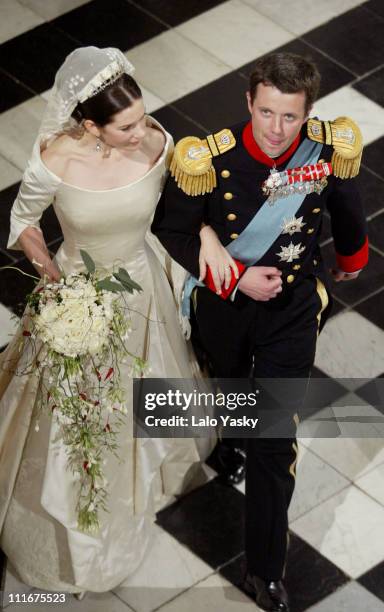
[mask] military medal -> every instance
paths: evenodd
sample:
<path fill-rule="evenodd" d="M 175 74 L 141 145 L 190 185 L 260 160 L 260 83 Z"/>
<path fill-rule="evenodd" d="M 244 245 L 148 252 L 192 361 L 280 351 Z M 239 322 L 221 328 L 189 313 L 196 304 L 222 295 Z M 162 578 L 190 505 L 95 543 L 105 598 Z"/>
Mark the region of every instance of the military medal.
<path fill-rule="evenodd" d="M 305 250 L 305 246 L 301 246 L 301 243 L 295 245 L 291 242 L 287 247 L 281 246 L 281 251 L 276 254 L 280 257 L 280 262 L 286 262 L 290 263 L 295 260 L 299 258 L 301 253 Z"/>
<path fill-rule="evenodd" d="M 270 171 L 270 175 L 262 185 L 263 193 L 267 195 L 269 204 L 273 205 L 277 199 L 283 198 L 295 193 L 302 193 L 306 195 L 314 192 L 320 195 L 327 184 L 327 178 L 332 172 L 332 168 L 331 163 L 323 162 L 320 163 L 289 169 L 279 172 L 274 167 Z"/>
<path fill-rule="evenodd" d="M 282 234 L 289 234 L 291 237 L 295 233 L 301 232 L 303 227 L 307 223 L 303 222 L 303 216 L 296 218 L 295 215 L 289 219 L 283 219 L 282 227 Z"/>

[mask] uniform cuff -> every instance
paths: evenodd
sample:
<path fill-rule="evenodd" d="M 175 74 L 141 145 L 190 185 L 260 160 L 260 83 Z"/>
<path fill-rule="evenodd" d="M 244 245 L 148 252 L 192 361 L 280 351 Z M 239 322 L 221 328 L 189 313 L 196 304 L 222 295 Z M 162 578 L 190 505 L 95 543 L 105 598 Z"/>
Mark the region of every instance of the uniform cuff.
<path fill-rule="evenodd" d="M 368 246 L 368 238 L 366 237 L 364 245 L 355 253 L 353 255 L 347 256 L 336 253 L 336 258 L 338 267 L 344 272 L 348 273 L 352 273 L 360 270 L 367 265 L 368 261 L 368 255 L 369 251 Z"/>

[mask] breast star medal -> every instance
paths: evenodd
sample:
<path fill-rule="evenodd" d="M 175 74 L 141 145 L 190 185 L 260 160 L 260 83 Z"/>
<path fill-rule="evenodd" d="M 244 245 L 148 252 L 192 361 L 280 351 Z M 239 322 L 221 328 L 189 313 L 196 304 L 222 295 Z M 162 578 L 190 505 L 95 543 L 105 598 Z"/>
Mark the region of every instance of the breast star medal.
<path fill-rule="evenodd" d="M 303 220 L 303 216 L 296 218 L 294 214 L 291 218 L 287 219 L 284 218 L 281 226 L 282 230 L 282 234 L 288 234 L 292 236 L 294 233 L 298 233 L 302 231 L 303 226 L 307 224 Z"/>
<path fill-rule="evenodd" d="M 279 257 L 281 262 L 286 262 L 290 263 L 295 260 L 299 258 L 301 253 L 305 250 L 305 246 L 301 246 L 301 243 L 296 244 L 296 245 L 291 242 L 287 247 L 282 246 L 280 252 L 276 253 Z"/>

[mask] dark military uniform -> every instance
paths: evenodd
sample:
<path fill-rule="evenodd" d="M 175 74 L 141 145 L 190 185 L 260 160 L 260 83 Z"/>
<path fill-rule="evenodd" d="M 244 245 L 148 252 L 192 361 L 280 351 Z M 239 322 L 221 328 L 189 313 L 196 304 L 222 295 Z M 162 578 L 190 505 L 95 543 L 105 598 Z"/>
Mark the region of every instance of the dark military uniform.
<path fill-rule="evenodd" d="M 330 175 L 322 192 L 307 195 L 293 218 L 285 219 L 279 235 L 255 265 L 276 267 L 282 271 L 283 290 L 277 297 L 265 302 L 255 301 L 237 290 L 233 301 L 224 293 L 224 298 L 217 295 L 212 286 L 195 289 L 194 328 L 206 353 L 215 376 L 236 378 L 252 376 L 263 378 L 308 378 L 314 360 L 319 323 L 323 324 L 328 303 L 327 281 L 319 247 L 323 210 L 329 210 L 338 267 L 347 273 L 361 269 L 367 262 L 366 224 L 361 201 L 353 180 Z M 217 185 L 210 193 L 198 193 L 208 188 L 204 183 L 193 197 L 184 192 L 173 178 L 169 178 L 155 214 L 152 229 L 173 258 L 197 278 L 199 273 L 200 230 L 203 221 L 214 229 L 223 245 L 228 245 L 240 235 L 267 199 L 261 188 L 275 163 L 277 171 L 282 171 L 303 139 L 307 137 L 307 125 L 303 126 L 300 134 L 289 150 L 278 159 L 272 160 L 261 151 L 253 138 L 250 123 L 230 128 L 236 144 L 220 155 L 211 148 Z M 248 570 L 266 580 L 278 580 L 282 577 L 286 553 L 288 524 L 287 513 L 294 486 L 297 449 L 293 428 L 291 438 L 277 439 L 253 439 L 247 441 L 246 514 L 246 547 Z M 322 134 L 321 125 L 313 130 L 321 142 L 331 142 L 329 123 Z M 335 154 L 333 145 L 324 144 L 320 154 L 322 160 L 331 161 Z M 284 198 L 280 198 L 272 206 L 284 207 Z M 342 140 L 345 128 L 336 133 Z M 194 191 L 188 183 L 188 192 Z"/>

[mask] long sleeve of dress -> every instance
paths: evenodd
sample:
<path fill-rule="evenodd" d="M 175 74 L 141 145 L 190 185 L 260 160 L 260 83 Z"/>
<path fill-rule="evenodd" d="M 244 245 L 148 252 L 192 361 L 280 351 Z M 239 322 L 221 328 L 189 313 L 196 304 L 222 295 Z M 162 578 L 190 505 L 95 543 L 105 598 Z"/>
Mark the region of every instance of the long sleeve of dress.
<path fill-rule="evenodd" d="M 22 250 L 18 240 L 21 233 L 28 227 L 34 227 L 40 230 L 39 222 L 44 211 L 52 203 L 57 189 L 61 182 L 61 179 L 49 171 L 42 161 L 40 155 L 40 144 L 36 142 L 32 155 L 25 170 L 20 188 L 11 211 L 10 232 L 7 248 L 14 250 Z"/>

